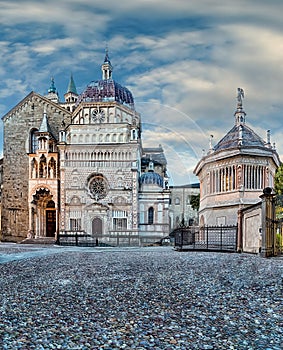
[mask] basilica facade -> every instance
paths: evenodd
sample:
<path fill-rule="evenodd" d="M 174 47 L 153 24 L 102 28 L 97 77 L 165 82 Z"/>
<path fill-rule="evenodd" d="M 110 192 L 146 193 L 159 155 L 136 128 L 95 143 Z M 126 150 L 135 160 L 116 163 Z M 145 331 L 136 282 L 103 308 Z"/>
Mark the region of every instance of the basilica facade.
<path fill-rule="evenodd" d="M 102 66 L 102 78 L 90 82 L 82 93 L 78 94 L 72 75 L 63 102 L 60 101 L 53 79 L 47 95 L 43 96 L 35 92 L 30 93 L 3 117 L 4 131 L 2 209 L 2 240 L 19 242 L 27 237 L 54 237 L 60 233 L 79 232 L 93 236 L 100 242 L 112 245 L 139 245 L 155 242 L 169 234 L 169 203 L 170 191 L 168 186 L 166 170 L 167 162 L 161 145 L 155 148 L 143 148 L 141 138 L 141 117 L 135 108 L 132 92 L 112 79 L 112 66 L 107 52 Z"/>
<path fill-rule="evenodd" d="M 214 147 L 210 141 L 210 149 L 200 160 L 196 166 L 194 171 L 200 181 L 200 197 L 199 220 L 200 226 L 207 225 L 211 226 L 230 225 L 236 225 L 238 221 L 238 212 L 261 201 L 260 197 L 266 187 L 274 188 L 274 178 L 276 170 L 280 164 L 280 160 L 274 144 L 271 144 L 270 137 L 270 129 L 267 132 L 265 141 L 253 131 L 246 123 L 246 114 L 243 107 L 243 100 L 244 94 L 243 89 L 238 88 L 237 103 L 237 107 L 234 116 L 235 119 L 234 126 Z M 261 222 L 257 224 L 261 227 Z"/>

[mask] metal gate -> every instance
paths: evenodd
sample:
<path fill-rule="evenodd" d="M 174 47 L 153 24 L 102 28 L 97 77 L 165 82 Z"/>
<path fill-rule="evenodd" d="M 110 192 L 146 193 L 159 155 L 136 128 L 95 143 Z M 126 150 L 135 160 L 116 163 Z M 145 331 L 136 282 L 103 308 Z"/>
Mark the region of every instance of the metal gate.
<path fill-rule="evenodd" d="M 275 206 L 275 255 L 282 254 L 283 254 L 283 195 L 276 195 L 274 199 Z"/>
<path fill-rule="evenodd" d="M 208 251 L 231 252 L 237 252 L 237 245 L 238 229 L 237 225 L 235 226 L 213 226 L 191 227 L 183 227 L 175 230 L 175 249 L 180 250 L 195 250 Z"/>
<path fill-rule="evenodd" d="M 275 235 L 275 255 L 278 255 L 283 254 L 283 217 L 282 219 L 276 220 L 276 224 L 275 229 L 276 230 Z"/>
<path fill-rule="evenodd" d="M 266 188 L 263 195 L 261 196 L 262 200 L 262 214 L 263 218 L 262 233 L 262 248 L 261 255 L 264 257 L 269 257 L 276 256 L 283 253 L 282 241 L 283 233 L 283 195 L 276 195 L 272 194 L 270 188 Z"/>

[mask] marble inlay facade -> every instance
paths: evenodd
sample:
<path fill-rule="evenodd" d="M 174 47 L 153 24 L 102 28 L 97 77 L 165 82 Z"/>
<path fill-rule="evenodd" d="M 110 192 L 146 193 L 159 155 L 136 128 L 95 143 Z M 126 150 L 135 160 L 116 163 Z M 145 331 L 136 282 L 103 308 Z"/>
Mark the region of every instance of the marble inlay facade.
<path fill-rule="evenodd" d="M 111 63 L 107 53 L 102 66 L 102 79 L 90 83 L 82 93 L 78 94 L 72 76 L 65 96 L 65 102 L 60 102 L 53 78 L 46 97 L 32 92 L 3 117 L 4 129 L 3 181 L 2 198 L 2 240 L 20 241 L 28 236 L 37 237 L 54 237 L 57 233 L 82 232 L 95 236 L 100 242 L 112 245 L 138 245 L 154 242 L 169 234 L 169 217 L 168 210 L 170 193 L 166 181 L 166 160 L 161 146 L 150 149 L 143 149 L 141 139 L 141 116 L 135 109 L 133 96 L 130 91 L 113 80 Z M 148 184 L 143 177 L 148 173 L 152 180 Z"/>

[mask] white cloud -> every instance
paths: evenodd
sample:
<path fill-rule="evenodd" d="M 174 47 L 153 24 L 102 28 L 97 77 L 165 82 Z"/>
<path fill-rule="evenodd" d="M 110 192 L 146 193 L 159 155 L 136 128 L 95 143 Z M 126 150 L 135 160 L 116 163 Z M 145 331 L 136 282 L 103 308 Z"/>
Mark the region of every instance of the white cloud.
<path fill-rule="evenodd" d="M 17 93 L 24 94 L 26 90 L 26 85 L 22 80 L 18 79 L 19 80 L 11 79 L 7 79 L 2 82 L 3 86 L 0 91 L 0 98 L 6 98 L 6 97 L 11 95 L 11 93 Z"/>
<path fill-rule="evenodd" d="M 67 48 L 72 48 L 76 46 L 78 44 L 78 40 L 74 38 L 65 38 L 61 39 L 47 40 L 36 41 L 33 43 L 32 50 L 37 53 L 42 54 L 51 54 L 58 50 L 63 50 Z"/>
<path fill-rule="evenodd" d="M 281 136 L 283 103 L 282 99 L 283 83 L 283 25 L 282 18 L 283 2 L 258 0 L 256 4 L 251 0 L 190 0 L 157 0 L 153 2 L 148 0 L 126 0 L 118 4 L 112 0 L 107 2 L 83 0 L 15 1 L 0 1 L 0 25 L 2 36 L 0 44 L 0 80 L 1 112 L 6 111 L 27 94 L 31 88 L 41 93 L 46 90 L 51 75 L 55 75 L 55 82 L 60 84 L 56 76 L 66 77 L 65 86 L 71 71 L 82 88 L 91 80 L 100 79 L 100 66 L 105 46 L 108 42 L 111 61 L 114 67 L 113 78 L 129 87 L 135 97 L 137 110 L 141 112 L 144 125 L 144 141 L 149 142 L 163 143 L 168 153 L 167 157 L 174 169 L 178 169 L 178 181 L 185 183 L 203 148 L 208 149 L 209 134 L 213 134 L 215 144 L 233 126 L 237 86 L 245 89 L 244 107 L 247 113 L 247 123 L 264 137 L 266 128 L 270 128 L 279 153 L 283 153 L 283 142 Z M 8 102 L 9 97 L 14 100 Z"/>

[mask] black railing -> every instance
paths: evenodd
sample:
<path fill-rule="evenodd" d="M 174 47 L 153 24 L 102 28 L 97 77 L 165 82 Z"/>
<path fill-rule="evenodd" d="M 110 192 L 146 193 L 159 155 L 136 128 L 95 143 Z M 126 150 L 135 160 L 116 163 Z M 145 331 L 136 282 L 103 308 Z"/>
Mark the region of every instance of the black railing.
<path fill-rule="evenodd" d="M 201 227 L 183 227 L 175 230 L 175 248 L 179 250 L 199 250 L 222 251 L 237 252 L 237 226 L 203 226 Z"/>
<path fill-rule="evenodd" d="M 62 231 L 57 235 L 56 244 L 60 245 L 71 246 L 95 246 L 104 247 L 127 246 L 139 246 L 139 239 L 138 232 L 133 232 L 130 230 L 114 230 L 107 233 L 99 234 L 90 234 L 82 230 L 74 231 L 76 230 L 65 230 L 67 231 Z"/>
<path fill-rule="evenodd" d="M 105 245 L 101 243 L 98 236 L 88 234 L 84 231 L 66 231 L 59 233 L 57 236 L 56 244 L 66 246 L 100 246 Z"/>

